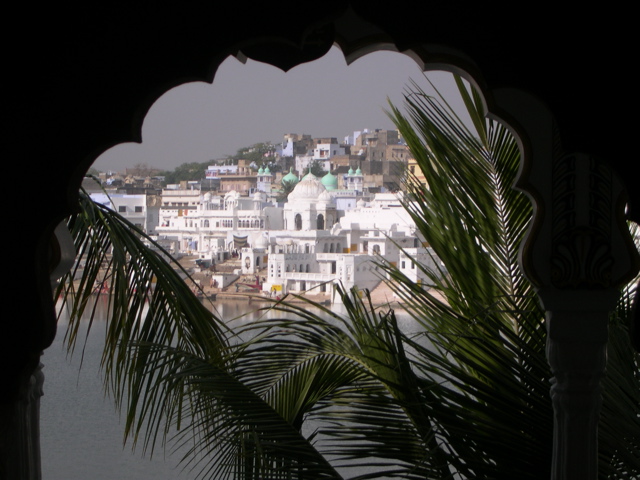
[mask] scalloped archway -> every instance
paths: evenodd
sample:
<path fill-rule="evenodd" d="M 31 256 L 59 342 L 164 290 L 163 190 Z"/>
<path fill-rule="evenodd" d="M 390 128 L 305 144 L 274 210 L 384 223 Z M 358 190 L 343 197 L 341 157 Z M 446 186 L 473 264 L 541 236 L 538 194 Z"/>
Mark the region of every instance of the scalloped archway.
<path fill-rule="evenodd" d="M 373 50 L 386 49 L 408 52 L 425 68 L 447 69 L 461 74 L 482 91 L 490 112 L 506 120 L 519 133 L 525 158 L 521 185 L 528 190 L 540 213 L 522 259 L 527 270 L 541 288 L 550 321 L 570 326 L 553 331 L 552 360 L 562 374 L 572 374 L 574 353 L 562 340 L 597 342 L 590 378 L 597 378 L 602 372 L 602 317 L 610 308 L 610 290 L 637 270 L 637 254 L 622 231 L 624 192 L 618 179 L 599 161 L 604 159 L 616 165 L 628 197 L 630 218 L 640 221 L 640 189 L 628 188 L 638 182 L 630 165 L 628 144 L 635 130 L 624 118 L 631 77 L 615 78 L 603 71 L 610 65 L 624 66 L 634 51 L 632 16 L 624 18 L 610 8 L 550 14 L 537 4 L 525 17 L 507 18 L 498 6 L 395 2 L 392 8 L 373 9 L 369 2 L 335 0 L 319 4 L 258 5 L 248 12 L 242 5 L 157 6 L 153 10 L 141 5 L 92 5 L 70 13 L 55 5 L 32 12 L 27 4 L 7 13 L 38 49 L 36 54 L 13 51 L 9 70 L 18 78 L 17 106 L 8 112 L 14 127 L 9 142 L 42 173 L 33 183 L 41 201 L 39 222 L 25 222 L 24 213 L 10 212 L 7 224 L 23 226 L 24 242 L 8 246 L 26 252 L 22 266 L 15 271 L 14 284 L 29 286 L 12 293 L 12 302 L 21 306 L 19 315 L 3 323 L 2 363 L 5 368 L 2 399 L 2 468 L 17 478 L 37 478 L 37 432 L 25 430 L 38 413 L 29 403 L 36 393 L 30 383 L 42 350 L 49 345 L 56 331 L 49 277 L 64 256 L 62 233 L 53 244 L 49 241 L 59 221 L 73 211 L 80 179 L 100 152 L 118 143 L 140 140 L 141 119 L 154 100 L 171 87 L 192 80 L 211 80 L 218 65 L 230 54 L 261 60 L 284 69 L 319 58 L 336 42 L 349 60 Z M 582 252 L 585 228 L 605 218 L 607 235 L 596 239 L 613 267 L 603 274 L 597 261 L 596 275 L 578 278 L 577 289 L 559 288 L 555 268 L 546 261 L 553 257 L 567 265 L 560 252 Z M 592 421 L 585 432 L 569 424 L 560 434 L 555 453 L 559 459 L 552 478 L 595 478 Z M 594 179 L 612 201 L 603 211 L 584 206 L 584 192 L 565 188 L 575 179 L 582 188 L 585 180 Z M 578 222 L 569 230 L 558 227 L 555 194 L 562 191 L 574 194 Z M 617 24 L 617 35 L 607 38 L 591 34 L 597 25 Z M 565 272 L 593 266 L 594 257 L 581 259 Z M 604 91 L 608 98 L 585 106 L 594 93 Z M 565 175 L 554 177 L 554 165 L 563 165 Z M 595 324 L 585 329 L 585 313 Z M 607 59 L 594 69 L 594 58 Z M 588 299 L 582 284 L 590 281 Z M 595 280 L 610 277 L 608 286 Z M 556 149 L 560 137 L 565 151 Z M 579 456 L 586 447 L 588 456 Z M 17 187 L 10 194 L 19 195 Z"/>

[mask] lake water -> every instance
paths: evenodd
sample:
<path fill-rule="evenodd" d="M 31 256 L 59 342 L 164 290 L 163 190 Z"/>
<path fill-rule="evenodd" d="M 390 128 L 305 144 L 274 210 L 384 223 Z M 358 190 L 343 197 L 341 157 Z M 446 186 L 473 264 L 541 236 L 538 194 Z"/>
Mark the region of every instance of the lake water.
<path fill-rule="evenodd" d="M 162 450 L 158 449 L 152 458 L 143 455 L 140 447 L 133 453 L 130 444 L 123 445 L 123 425 L 111 399 L 105 398 L 99 366 L 104 340 L 104 313 L 90 331 L 82 359 L 82 342 L 80 340 L 74 356 L 68 356 L 63 346 L 63 341 L 66 325 L 63 319 L 53 345 L 45 351 L 42 360 L 45 378 L 44 395 L 41 400 L 41 439 L 43 480 L 107 480 L 120 479 L 143 480 L 191 480 L 196 478 L 196 474 L 184 470 L 179 466 L 177 457 L 164 457 Z M 250 309 L 257 308 L 255 304 L 250 306 L 245 302 L 218 302 L 217 307 L 223 319 L 234 318 Z M 405 328 L 411 328 L 405 323 L 411 321 L 404 317 Z M 83 334 L 87 332 L 85 323 Z"/>

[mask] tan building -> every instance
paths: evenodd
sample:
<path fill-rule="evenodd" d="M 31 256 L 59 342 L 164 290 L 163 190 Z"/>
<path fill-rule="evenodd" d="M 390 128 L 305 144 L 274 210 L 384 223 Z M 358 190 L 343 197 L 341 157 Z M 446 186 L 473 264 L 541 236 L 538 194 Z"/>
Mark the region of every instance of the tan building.
<path fill-rule="evenodd" d="M 247 160 L 242 159 L 238 161 L 236 173 L 222 176 L 220 176 L 220 184 L 219 191 L 222 193 L 227 193 L 233 191 L 237 192 L 242 195 L 248 195 L 256 190 L 258 177 L 256 172 L 251 169 Z"/>
<path fill-rule="evenodd" d="M 411 155 L 408 159 L 407 168 L 407 180 L 411 182 L 415 182 L 426 187 L 428 186 L 427 178 L 426 177 L 420 168 L 415 158 L 414 159 Z"/>

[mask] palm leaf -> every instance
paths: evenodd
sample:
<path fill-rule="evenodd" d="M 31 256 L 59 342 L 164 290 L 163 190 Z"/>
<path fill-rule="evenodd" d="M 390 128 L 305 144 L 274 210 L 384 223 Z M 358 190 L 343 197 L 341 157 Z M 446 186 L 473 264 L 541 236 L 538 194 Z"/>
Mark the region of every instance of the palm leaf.
<path fill-rule="evenodd" d="M 390 114 L 406 141 L 430 185 L 422 186 L 409 177 L 405 205 L 423 237 L 446 267 L 447 276 L 443 278 L 441 270 L 425 272 L 434 288 L 431 292 L 411 282 L 392 265 L 384 265 L 394 286 L 415 319 L 423 324 L 432 348 L 422 350 L 416 366 L 427 378 L 444 378 L 442 393 L 444 409 L 465 412 L 465 418 L 458 421 L 448 413 L 441 423 L 447 441 L 474 478 L 539 478 L 549 475 L 553 421 L 547 382 L 550 374 L 544 354 L 545 342 L 543 314 L 532 286 L 518 269 L 517 252 L 531 217 L 531 207 L 525 197 L 512 188 L 518 170 L 519 152 L 515 141 L 504 126 L 487 121 L 477 94 L 470 94 L 458 78 L 458 85 L 476 132 L 469 131 L 441 99 L 429 97 L 415 85 L 406 96 L 409 113 L 405 115 L 392 105 Z M 621 332 L 617 328 L 611 344 L 618 354 L 610 359 L 610 368 L 616 373 L 607 382 L 615 381 L 620 389 L 606 390 L 601 426 L 602 479 L 638 471 L 637 385 L 638 365 L 629 346 L 620 344 Z M 612 419 L 609 408 L 627 420 L 623 439 L 614 437 L 612 427 L 602 425 Z"/>
<path fill-rule="evenodd" d="M 65 340 L 71 352 L 77 343 L 80 321 L 88 315 L 91 329 L 96 302 L 108 301 L 110 310 L 102 362 L 108 387 L 120 407 L 126 410 L 125 434 L 151 452 L 170 441 L 183 453 L 183 464 L 210 478 L 289 478 L 292 470 L 298 471 L 298 478 L 313 479 L 341 478 L 333 468 L 298 431 L 237 377 L 234 371 L 234 334 L 190 291 L 187 272 L 174 269 L 162 257 L 170 257 L 133 225 L 115 212 L 81 195 L 79 213 L 68 221 L 78 254 L 75 268 L 60 281 L 56 294 L 60 299 L 59 308 L 69 310 L 70 320 Z M 108 299 L 96 292 L 105 282 L 109 285 Z"/>
<path fill-rule="evenodd" d="M 415 376 L 405 348 L 410 342 L 398 328 L 393 312 L 375 310 L 366 294 L 363 299 L 356 290 L 349 293 L 338 287 L 347 312 L 346 319 L 321 306 L 308 302 L 315 308 L 282 301 L 271 308 L 286 314 L 284 318 L 269 319 L 247 326 L 247 331 L 265 332 L 253 337 L 252 345 L 244 345 L 238 360 L 240 377 L 251 383 L 254 390 L 263 394 L 280 414 L 302 429 L 307 425 L 314 425 L 315 446 L 326 458 L 332 458 L 338 467 L 360 471 L 375 468 L 375 474 L 360 473 L 356 478 L 375 478 L 381 476 L 407 478 L 448 478 L 452 475 L 447 457 L 436 437 L 427 414 L 428 390 L 423 388 L 424 380 Z"/>

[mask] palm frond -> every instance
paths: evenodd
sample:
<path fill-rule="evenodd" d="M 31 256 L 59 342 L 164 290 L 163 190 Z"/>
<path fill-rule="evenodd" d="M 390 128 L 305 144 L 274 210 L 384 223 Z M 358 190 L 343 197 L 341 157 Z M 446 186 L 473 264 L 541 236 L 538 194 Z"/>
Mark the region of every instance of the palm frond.
<path fill-rule="evenodd" d="M 444 409 L 465 412 L 464 422 L 457 422 L 448 412 L 443 423 L 447 440 L 477 478 L 537 478 L 548 475 L 552 437 L 552 413 L 547 384 L 550 374 L 545 357 L 544 317 L 533 288 L 518 267 L 517 252 L 533 212 L 528 200 L 512 188 L 519 165 L 519 152 L 516 142 L 504 126 L 487 120 L 476 95 L 470 94 L 458 78 L 458 85 L 476 131 L 472 133 L 462 125 L 452 126 L 459 119 L 444 107 L 441 99 L 430 97 L 415 85 L 407 97 L 408 115 L 392 106 L 390 114 L 408 144 L 429 184 L 423 186 L 409 178 L 406 185 L 405 205 L 426 241 L 446 267 L 447 277 L 440 271 L 426 273 L 434 290 L 414 284 L 389 263 L 385 265 L 390 279 L 411 315 L 423 325 L 431 348 L 421 350 L 415 365 L 427 378 L 441 377 L 451 388 L 442 390 Z M 634 388 L 639 365 L 626 345 L 621 350 L 619 329 L 611 344 L 621 357 L 610 359 L 611 369 L 627 381 L 617 380 L 625 391 L 606 390 L 601 424 L 611 417 L 606 410 L 611 409 L 628 419 L 625 440 L 614 439 L 607 426 L 601 435 L 602 478 L 617 478 L 620 472 L 637 472 L 629 452 L 637 456 L 637 412 L 638 390 Z"/>
<path fill-rule="evenodd" d="M 182 449 L 184 465 L 197 470 L 201 477 L 212 475 L 216 478 L 290 478 L 290 471 L 296 470 L 302 479 L 340 479 L 333 468 L 296 429 L 239 379 L 234 371 L 232 345 L 238 341 L 223 322 L 192 293 L 187 272 L 175 269 L 162 257 L 171 258 L 148 237 L 116 212 L 82 195 L 78 214 L 68 221 L 78 254 L 75 268 L 60 281 L 57 291 L 60 311 L 66 309 L 71 317 L 65 339 L 70 350 L 77 344 L 80 321 L 88 315 L 91 329 L 96 302 L 108 301 L 109 309 L 105 346 L 102 361 L 107 385 L 118 405 L 126 411 L 125 434 L 151 453 L 158 447 L 170 442 Z M 108 285 L 108 294 L 99 294 L 104 285 Z"/>

